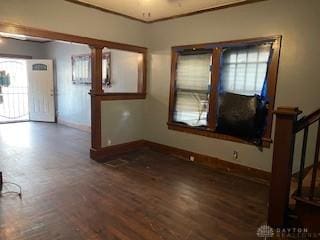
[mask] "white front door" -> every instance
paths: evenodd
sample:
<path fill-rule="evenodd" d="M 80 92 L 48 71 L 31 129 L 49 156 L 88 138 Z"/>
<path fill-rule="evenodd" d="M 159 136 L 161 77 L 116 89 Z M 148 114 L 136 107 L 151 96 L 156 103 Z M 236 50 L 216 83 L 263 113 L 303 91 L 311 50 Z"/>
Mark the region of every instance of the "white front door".
<path fill-rule="evenodd" d="M 33 59 L 31 60 L 27 60 L 28 91 L 29 115 L 31 121 L 55 122 L 55 112 L 54 99 L 53 76 L 53 65 L 52 60 Z"/>

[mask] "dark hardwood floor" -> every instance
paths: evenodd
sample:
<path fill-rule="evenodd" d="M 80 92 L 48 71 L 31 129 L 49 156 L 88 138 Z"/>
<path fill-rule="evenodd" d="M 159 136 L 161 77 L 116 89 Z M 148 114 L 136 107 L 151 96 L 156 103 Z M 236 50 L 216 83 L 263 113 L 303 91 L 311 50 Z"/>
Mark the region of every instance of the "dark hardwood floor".
<path fill-rule="evenodd" d="M 23 191 L 22 199 L 14 195 L 4 195 L 0 200 L 0 240 L 22 239 L 27 240 L 55 240 L 59 239 L 70 240 L 107 240 L 111 239 L 132 240 L 189 240 L 256 239 L 256 229 L 266 221 L 267 199 L 267 187 L 258 183 L 221 173 L 166 155 L 148 150 L 127 154 L 121 157 L 127 164 L 116 168 L 97 163 L 89 159 L 90 134 L 54 124 L 38 123 L 17 123 L 19 124 L 0 125 L 0 170 L 4 172 L 5 180 L 21 184 Z"/>

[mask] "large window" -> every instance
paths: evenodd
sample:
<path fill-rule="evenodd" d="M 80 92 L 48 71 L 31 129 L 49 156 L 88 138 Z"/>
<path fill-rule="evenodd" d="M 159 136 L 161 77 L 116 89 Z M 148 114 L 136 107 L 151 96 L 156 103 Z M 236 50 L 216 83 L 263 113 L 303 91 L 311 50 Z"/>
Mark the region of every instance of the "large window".
<path fill-rule="evenodd" d="M 227 92 L 234 100 L 245 101 L 251 104 L 264 102 L 265 107 L 269 109 L 265 117 L 262 138 L 266 147 L 271 136 L 272 112 L 274 105 L 276 81 L 279 57 L 281 37 L 265 38 L 253 39 L 176 47 L 172 47 L 172 79 L 170 96 L 169 117 L 168 125 L 170 129 L 193 133 L 203 135 L 243 142 L 240 138 L 219 133 L 219 127 L 218 125 L 221 121 L 221 101 L 225 101 Z M 235 118 L 240 117 L 241 111 L 234 113 L 238 110 L 234 107 L 229 111 L 233 111 Z M 257 101 L 251 101 L 250 97 L 257 99 Z"/>

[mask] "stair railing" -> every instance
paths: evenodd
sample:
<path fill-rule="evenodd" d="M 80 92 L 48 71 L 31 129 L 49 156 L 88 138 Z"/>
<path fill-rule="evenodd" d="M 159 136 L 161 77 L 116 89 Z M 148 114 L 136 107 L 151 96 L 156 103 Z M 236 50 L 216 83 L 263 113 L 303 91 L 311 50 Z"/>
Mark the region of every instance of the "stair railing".
<path fill-rule="evenodd" d="M 288 222 L 288 210 L 292 172 L 293 158 L 296 135 L 299 132 L 303 130 L 304 132 L 302 147 L 300 169 L 298 183 L 298 189 L 297 194 L 301 196 L 302 186 L 304 175 L 306 150 L 309 130 L 310 125 L 318 121 L 318 128 L 316 146 L 314 161 L 312 166 L 313 172 L 310 190 L 309 199 L 312 200 L 314 196 L 319 157 L 320 133 L 320 109 L 307 116 L 297 120 L 298 116 L 301 112 L 298 108 L 284 107 L 279 107 L 275 112 L 276 118 L 272 170 L 272 172 L 269 199 L 268 220 L 268 224 L 273 227 L 279 228 L 286 227 Z"/>
<path fill-rule="evenodd" d="M 311 201 L 313 200 L 316 186 L 316 182 L 318 167 L 319 159 L 320 137 L 320 109 L 307 116 L 299 120 L 296 124 L 295 132 L 297 133 L 303 130 L 304 132 L 302 149 L 301 156 L 300 168 L 298 181 L 298 185 L 297 196 L 301 197 L 302 193 L 302 189 L 303 181 L 305 174 L 304 175 L 305 165 L 305 158 L 307 146 L 308 134 L 309 127 L 316 122 L 318 122 L 318 126 L 317 133 L 316 143 L 314 159 L 312 167 L 312 178 L 310 186 L 309 199 Z"/>

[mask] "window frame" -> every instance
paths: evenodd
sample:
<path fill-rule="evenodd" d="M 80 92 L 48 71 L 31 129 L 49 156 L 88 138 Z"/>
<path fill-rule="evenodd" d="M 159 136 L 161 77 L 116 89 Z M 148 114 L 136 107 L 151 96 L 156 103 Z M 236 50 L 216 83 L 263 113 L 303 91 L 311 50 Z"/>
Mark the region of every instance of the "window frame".
<path fill-rule="evenodd" d="M 185 56 L 189 55 L 212 54 L 212 50 L 210 49 L 198 49 L 196 50 L 191 51 L 193 52 L 189 51 L 193 54 L 186 53 Z M 210 101 L 211 93 L 209 89 L 208 93 L 209 97 L 208 102 L 208 108 L 210 105 L 209 106 Z M 194 90 L 191 89 L 187 90 L 191 93 L 192 92 L 196 92 L 199 90 Z M 176 87 L 176 83 L 177 79 L 176 78 L 175 85 L 175 92 L 177 92 L 178 88 Z M 210 77 L 210 86 L 212 83 L 212 77 Z M 172 116 L 172 122 L 174 117 L 175 116 Z M 211 61 L 210 68 L 212 64 L 212 62 Z M 211 109 L 208 109 L 208 113 L 210 110 Z M 211 73 L 212 76 L 212 71 L 210 71 Z M 207 122 L 209 122 L 208 120 L 207 118 Z M 194 126 L 192 127 L 196 127 L 198 126 Z M 179 122 L 175 122 L 178 123 L 179 125 Z M 177 69 L 176 67 L 175 69 Z M 212 60 L 212 57 L 211 58 Z M 177 66 L 177 63 L 176 64 Z"/>
<path fill-rule="evenodd" d="M 91 85 L 92 81 L 91 76 L 91 68 L 90 70 L 91 64 L 91 55 L 89 54 L 80 54 L 76 55 L 72 55 L 71 57 L 72 73 L 72 83 L 76 85 Z M 76 70 L 76 62 L 81 61 L 82 61 L 82 58 L 86 58 L 88 59 L 87 70 L 88 75 L 86 78 L 86 80 L 80 80 L 75 78 L 74 73 Z"/>
<path fill-rule="evenodd" d="M 270 62 L 267 69 L 267 96 L 269 101 L 268 106 L 267 123 L 263 138 L 262 146 L 269 148 L 272 141 L 271 138 L 272 131 L 273 111 L 275 102 L 278 71 L 282 38 L 281 34 L 276 36 L 264 37 L 221 42 L 179 46 L 172 47 L 171 52 L 171 76 L 169 102 L 168 129 L 173 130 L 190 133 L 198 135 L 248 144 L 254 144 L 250 142 L 237 137 L 216 132 L 215 127 L 217 122 L 218 98 L 218 92 L 221 70 L 221 63 L 223 48 L 228 47 L 244 47 L 256 44 L 262 44 L 268 42 L 273 42 L 272 50 L 270 58 Z M 176 97 L 176 84 L 178 57 L 180 51 L 193 51 L 195 52 L 202 49 L 212 49 L 212 62 L 211 81 L 209 102 L 208 121 L 207 127 L 194 127 L 179 123 L 174 121 L 174 113 Z"/>
<path fill-rule="evenodd" d="M 91 67 L 92 66 L 91 61 L 92 61 L 91 54 L 89 53 L 87 54 L 83 54 L 73 55 L 71 56 L 72 74 L 72 83 L 76 85 L 90 85 L 92 84 L 92 80 Z M 76 61 L 78 61 L 83 60 L 80 58 L 87 58 L 89 59 L 87 68 L 88 75 L 86 79 L 87 80 L 81 80 L 75 79 L 75 78 L 74 74 Z M 111 73 L 111 52 L 107 51 L 109 52 L 103 52 L 102 55 L 102 61 L 106 59 L 109 59 L 109 68 L 108 68 L 110 75 Z M 102 79 L 102 85 L 104 86 L 108 85 L 104 82 L 104 79 Z"/>
<path fill-rule="evenodd" d="M 147 48 L 131 46 L 120 47 L 114 46 L 108 47 L 110 46 L 97 46 L 93 45 L 90 46 L 91 50 L 91 55 L 92 63 L 95 67 L 92 72 L 92 79 L 96 79 L 95 80 L 92 85 L 92 88 L 89 94 L 93 97 L 98 97 L 102 101 L 125 100 L 146 99 L 147 89 L 147 60 L 148 52 Z M 100 64 L 100 59 L 102 59 L 103 51 L 104 47 L 112 49 L 131 52 L 138 53 L 142 55 L 142 59 L 138 64 L 138 81 L 137 92 L 104 92 L 103 87 L 97 80 L 100 79 L 100 73 L 102 73 L 102 64 Z"/>

